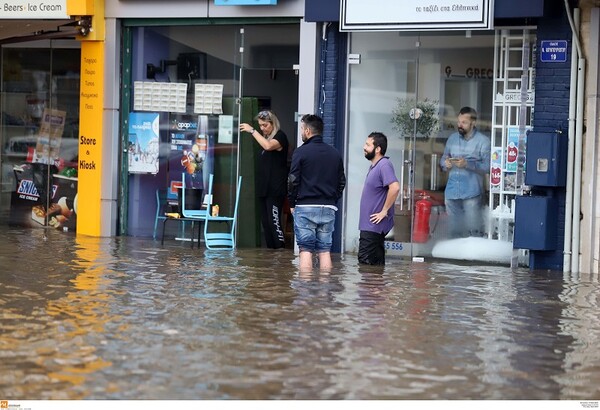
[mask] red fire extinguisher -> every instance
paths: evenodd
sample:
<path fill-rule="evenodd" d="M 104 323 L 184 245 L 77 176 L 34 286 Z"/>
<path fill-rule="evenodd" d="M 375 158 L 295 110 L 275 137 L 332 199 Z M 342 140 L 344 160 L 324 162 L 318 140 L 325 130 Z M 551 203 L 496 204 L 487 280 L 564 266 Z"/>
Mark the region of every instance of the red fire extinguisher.
<path fill-rule="evenodd" d="M 425 243 L 429 240 L 430 227 L 429 222 L 431 213 L 432 203 L 428 199 L 428 197 L 423 197 L 415 203 L 415 214 L 414 221 L 413 238 L 413 242 L 420 243 Z"/>

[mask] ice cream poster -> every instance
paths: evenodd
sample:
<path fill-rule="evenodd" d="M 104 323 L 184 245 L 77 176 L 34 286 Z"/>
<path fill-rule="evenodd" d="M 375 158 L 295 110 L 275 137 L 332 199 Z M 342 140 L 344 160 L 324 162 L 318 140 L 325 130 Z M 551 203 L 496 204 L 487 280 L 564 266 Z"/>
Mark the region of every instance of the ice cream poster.
<path fill-rule="evenodd" d="M 490 181 L 490 190 L 495 191 L 500 190 L 500 187 L 502 175 L 502 153 L 501 149 L 495 149 L 492 151 L 491 158 Z"/>
<path fill-rule="evenodd" d="M 507 140 L 506 157 L 505 170 L 508 172 L 516 172 L 517 168 L 518 149 L 519 135 L 519 128 L 509 127 L 507 130 Z"/>
<path fill-rule="evenodd" d="M 520 135 L 518 127 L 507 127 L 507 140 L 506 157 L 505 170 L 508 172 L 515 172 L 517 171 L 519 152 L 519 135 Z M 526 126 L 525 133 L 531 128 Z M 522 166 L 525 167 L 525 161 Z"/>
<path fill-rule="evenodd" d="M 157 174 L 159 170 L 159 113 L 143 113 L 133 112 L 129 114 L 129 140 L 128 155 L 129 173 L 142 173 Z"/>

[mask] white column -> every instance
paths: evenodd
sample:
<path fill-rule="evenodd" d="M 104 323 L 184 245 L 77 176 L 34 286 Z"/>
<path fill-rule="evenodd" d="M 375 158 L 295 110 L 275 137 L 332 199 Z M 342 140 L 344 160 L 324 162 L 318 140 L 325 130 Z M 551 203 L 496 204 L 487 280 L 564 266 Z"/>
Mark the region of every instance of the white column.
<path fill-rule="evenodd" d="M 318 68 L 318 62 L 317 41 L 319 33 L 317 23 L 309 23 L 302 20 L 300 24 L 300 43 L 298 95 L 298 113 L 300 116 L 304 114 L 314 114 L 316 110 L 316 93 L 319 89 L 317 84 Z M 296 133 L 298 147 L 302 144 L 299 133 Z M 299 128 L 299 123 L 297 129 Z"/>
<path fill-rule="evenodd" d="M 120 83 L 119 77 L 120 69 L 120 52 L 107 52 L 105 54 L 105 71 L 103 119 L 104 130 L 102 155 L 103 171 L 101 183 L 100 207 L 101 217 L 100 235 L 104 237 L 117 236 L 118 206 L 118 184 L 121 167 L 119 160 L 119 133 Z M 106 50 L 120 50 L 120 29 L 115 18 L 106 18 L 105 23 L 106 36 L 105 38 Z"/>
<path fill-rule="evenodd" d="M 580 273 L 598 273 L 600 260 L 600 204 L 598 200 L 600 188 L 600 169 L 597 165 L 600 158 L 598 141 L 600 137 L 600 99 L 599 95 L 600 85 L 600 72 L 599 68 L 600 54 L 597 45 L 600 41 L 600 8 L 596 7 L 591 9 L 588 31 L 583 27 L 581 39 L 589 41 L 584 46 L 585 54 L 587 54 L 588 66 L 586 82 L 586 125 L 585 146 L 582 173 L 582 202 L 581 209 L 583 216 L 583 220 L 581 224 L 580 248 L 581 256 Z"/>

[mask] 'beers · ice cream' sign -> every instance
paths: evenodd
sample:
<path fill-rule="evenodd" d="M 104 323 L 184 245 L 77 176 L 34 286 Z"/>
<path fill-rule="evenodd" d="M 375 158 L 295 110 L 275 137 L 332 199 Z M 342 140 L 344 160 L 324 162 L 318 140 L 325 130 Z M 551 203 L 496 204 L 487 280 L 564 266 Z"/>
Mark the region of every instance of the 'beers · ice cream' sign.
<path fill-rule="evenodd" d="M 0 19 L 68 19 L 66 0 L 30 0 L 26 1 L 20 0 L 5 0 L 0 3 Z"/>

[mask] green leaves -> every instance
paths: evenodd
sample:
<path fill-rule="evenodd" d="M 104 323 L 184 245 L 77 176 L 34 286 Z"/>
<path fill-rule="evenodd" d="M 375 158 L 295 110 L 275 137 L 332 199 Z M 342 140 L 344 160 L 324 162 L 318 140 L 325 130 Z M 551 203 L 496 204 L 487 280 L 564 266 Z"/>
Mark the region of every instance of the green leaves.
<path fill-rule="evenodd" d="M 391 121 L 394 125 L 393 128 L 401 133 L 401 136 L 406 137 L 412 136 L 415 129 L 415 121 L 417 137 L 428 138 L 435 132 L 439 130 L 439 102 L 427 99 L 418 102 L 413 98 L 398 98 L 396 107 L 392 111 L 392 116 Z"/>

